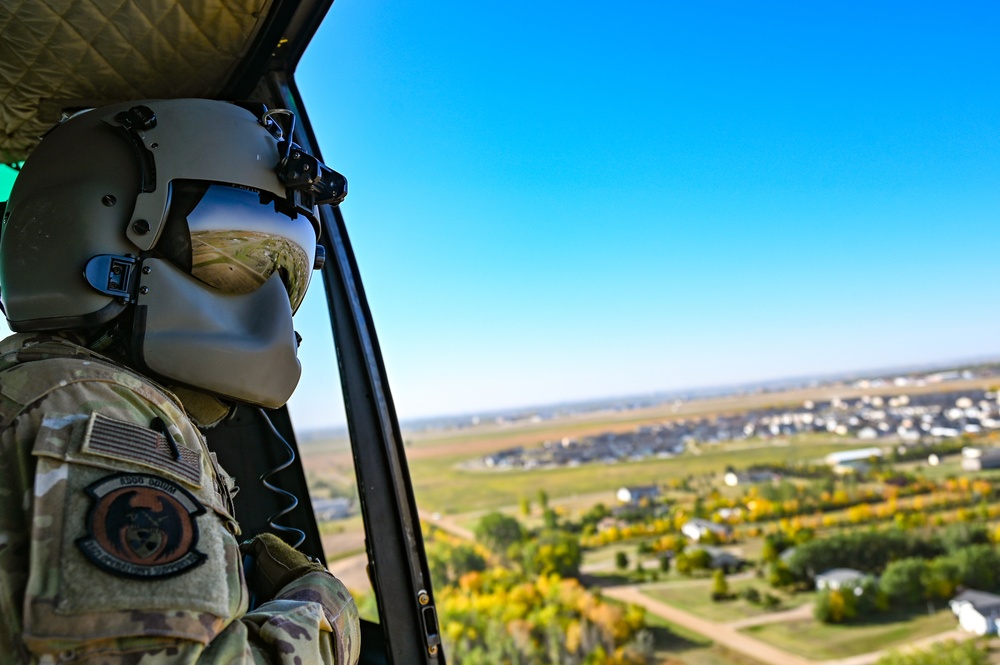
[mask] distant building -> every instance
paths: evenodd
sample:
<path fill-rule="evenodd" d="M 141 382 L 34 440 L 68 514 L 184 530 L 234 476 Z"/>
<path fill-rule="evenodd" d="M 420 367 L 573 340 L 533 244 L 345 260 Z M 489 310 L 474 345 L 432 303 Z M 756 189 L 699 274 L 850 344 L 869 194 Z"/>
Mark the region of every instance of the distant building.
<path fill-rule="evenodd" d="M 977 635 L 996 634 L 998 617 L 1000 617 L 1000 596 L 990 593 L 969 589 L 959 594 L 949 602 L 952 611 L 958 618 L 960 626 L 964 629 Z"/>
<path fill-rule="evenodd" d="M 996 448 L 989 448 L 983 449 L 967 447 L 962 449 L 962 468 L 967 471 L 973 472 L 988 469 L 1000 468 L 1000 449 Z"/>
<path fill-rule="evenodd" d="M 747 566 L 747 561 L 741 557 L 718 547 L 702 547 L 711 557 L 710 569 L 721 569 L 727 574 L 738 572 Z"/>
<path fill-rule="evenodd" d="M 617 500 L 623 503 L 638 503 L 644 499 L 651 501 L 659 497 L 660 493 L 659 487 L 655 486 L 645 486 L 623 487 L 618 490 L 616 494 Z"/>
<path fill-rule="evenodd" d="M 867 448 L 836 452 L 828 454 L 825 458 L 827 464 L 834 467 L 841 466 L 867 465 L 872 458 L 880 458 L 884 455 L 880 448 L 872 447 Z"/>
<path fill-rule="evenodd" d="M 681 532 L 693 541 L 697 542 L 711 532 L 723 540 L 727 540 L 732 535 L 732 530 L 729 526 L 715 523 L 707 520 L 695 518 L 685 523 L 681 528 Z"/>
<path fill-rule="evenodd" d="M 723 481 L 727 486 L 734 487 L 743 484 L 749 484 L 769 482 L 779 480 L 783 477 L 779 474 L 771 471 L 753 471 L 739 472 L 729 471 L 724 474 Z"/>
<path fill-rule="evenodd" d="M 312 501 L 313 511 L 318 521 L 329 521 L 343 519 L 351 515 L 353 508 L 353 500 L 341 497 L 331 498 L 315 499 Z"/>
<path fill-rule="evenodd" d="M 857 587 L 869 576 L 857 570 L 848 568 L 835 568 L 815 576 L 815 586 L 817 590 L 822 590 L 826 589 L 837 590 L 844 588 Z"/>

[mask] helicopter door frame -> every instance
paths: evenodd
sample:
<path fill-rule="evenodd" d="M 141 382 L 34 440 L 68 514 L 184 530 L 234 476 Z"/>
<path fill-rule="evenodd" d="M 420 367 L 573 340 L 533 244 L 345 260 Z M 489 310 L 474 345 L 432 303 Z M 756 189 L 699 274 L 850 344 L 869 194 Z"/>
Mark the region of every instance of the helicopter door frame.
<path fill-rule="evenodd" d="M 322 243 L 327 257 L 322 273 L 329 308 L 364 525 L 369 575 L 378 605 L 380 624 L 362 623 L 362 662 L 381 662 L 364 645 L 383 638 L 388 664 L 421 663 L 445 665 L 429 571 L 400 430 L 374 325 L 340 207 L 321 206 Z M 298 118 L 295 139 L 307 152 L 322 160 L 313 130 L 294 79 L 280 70 L 266 73 L 258 90 L 265 93 L 267 104 L 293 110 Z"/>

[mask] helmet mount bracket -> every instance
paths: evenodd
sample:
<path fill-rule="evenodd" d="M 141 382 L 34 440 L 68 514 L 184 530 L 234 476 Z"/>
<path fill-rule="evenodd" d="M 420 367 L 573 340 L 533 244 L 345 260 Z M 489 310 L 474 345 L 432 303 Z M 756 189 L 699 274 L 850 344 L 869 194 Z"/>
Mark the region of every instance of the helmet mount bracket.
<path fill-rule="evenodd" d="M 122 298 L 125 302 L 134 303 L 137 283 L 138 259 L 133 256 L 110 255 L 105 254 L 92 257 L 85 266 L 84 275 L 88 283 L 99 292 L 117 298 Z"/>

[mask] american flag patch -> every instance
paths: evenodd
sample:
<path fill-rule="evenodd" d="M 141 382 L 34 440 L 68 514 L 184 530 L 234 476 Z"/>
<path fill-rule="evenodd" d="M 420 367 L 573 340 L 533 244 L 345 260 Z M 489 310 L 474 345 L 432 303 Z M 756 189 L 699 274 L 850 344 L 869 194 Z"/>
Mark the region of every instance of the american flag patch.
<path fill-rule="evenodd" d="M 201 487 L 201 473 L 200 454 L 182 445 L 176 446 L 177 456 L 164 435 L 153 430 L 135 424 L 122 422 L 93 412 L 88 424 L 82 451 L 124 461 L 133 462 L 152 469 L 172 475 L 196 487 Z"/>

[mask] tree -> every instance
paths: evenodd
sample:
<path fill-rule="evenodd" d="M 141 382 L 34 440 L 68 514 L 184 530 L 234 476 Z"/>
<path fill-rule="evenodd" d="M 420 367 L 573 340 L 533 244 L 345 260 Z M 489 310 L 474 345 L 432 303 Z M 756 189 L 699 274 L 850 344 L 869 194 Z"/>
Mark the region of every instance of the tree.
<path fill-rule="evenodd" d="M 615 555 L 615 567 L 619 570 L 627 570 L 629 563 L 629 558 L 625 551 L 618 550 Z"/>
<path fill-rule="evenodd" d="M 814 606 L 814 617 L 819 621 L 825 623 L 843 623 L 849 621 L 855 617 L 857 612 L 857 597 L 852 587 L 842 589 L 824 589 L 817 594 Z"/>
<path fill-rule="evenodd" d="M 543 489 L 539 489 L 537 495 L 537 501 L 539 506 L 543 511 L 548 508 L 548 504 L 549 498 L 547 492 Z"/>
<path fill-rule="evenodd" d="M 690 563 L 693 570 L 705 570 L 709 568 L 711 564 L 711 556 L 707 550 L 699 548 L 694 550 L 687 554 Z"/>
<path fill-rule="evenodd" d="M 784 588 L 792 586 L 796 583 L 795 577 L 785 563 L 780 560 L 771 564 L 768 573 L 768 580 L 770 585 L 775 588 Z"/>
<path fill-rule="evenodd" d="M 481 518 L 475 529 L 476 539 L 496 555 L 504 556 L 511 545 L 517 544 L 523 541 L 526 535 L 523 527 L 517 519 L 498 512 L 491 512 Z"/>
<path fill-rule="evenodd" d="M 892 562 L 887 566 L 879 580 L 879 587 L 891 603 L 898 605 L 915 605 L 921 602 L 926 596 L 926 590 L 924 583 L 927 572 L 927 562 L 923 559 L 911 557 Z"/>
<path fill-rule="evenodd" d="M 471 545 L 462 544 L 451 546 L 439 541 L 428 542 L 427 553 L 428 563 L 433 581 L 438 586 L 454 583 L 466 573 L 485 570 L 486 562 Z"/>
<path fill-rule="evenodd" d="M 522 496 L 519 500 L 519 506 L 520 514 L 526 517 L 530 515 L 531 511 L 531 500 L 527 497 Z"/>
<path fill-rule="evenodd" d="M 922 582 L 929 599 L 951 599 L 959 582 L 959 568 L 950 557 L 940 557 L 928 562 Z"/>
<path fill-rule="evenodd" d="M 562 577 L 575 577 L 579 575 L 579 567 L 582 560 L 582 554 L 577 538 L 572 534 L 560 531 L 543 533 L 537 540 L 529 541 L 515 548 L 520 547 L 520 559 L 526 572 L 535 575 L 549 575 L 555 573 Z"/>
<path fill-rule="evenodd" d="M 765 609 L 772 610 L 777 609 L 781 604 L 780 598 L 776 596 L 769 592 L 765 592 L 761 600 L 762 605 Z"/>
<path fill-rule="evenodd" d="M 728 582 L 724 571 L 719 569 L 714 572 L 711 594 L 711 598 L 716 601 L 729 599 L 730 595 Z"/>
<path fill-rule="evenodd" d="M 558 517 L 555 510 L 546 507 L 543 511 L 543 520 L 544 528 L 548 530 L 555 530 L 558 526 Z"/>
<path fill-rule="evenodd" d="M 953 523 L 940 532 L 940 541 L 947 552 L 954 552 L 962 548 L 972 545 L 990 543 L 989 535 L 985 526 L 981 524 L 963 523 Z"/>
<path fill-rule="evenodd" d="M 1000 586 L 1000 554 L 990 545 L 969 545 L 953 552 L 947 557 L 955 564 L 958 573 L 957 580 L 959 584 L 985 591 L 996 591 Z"/>
<path fill-rule="evenodd" d="M 674 557 L 674 564 L 677 572 L 686 576 L 690 576 L 693 571 L 689 555 L 683 552 L 678 554 Z"/>

